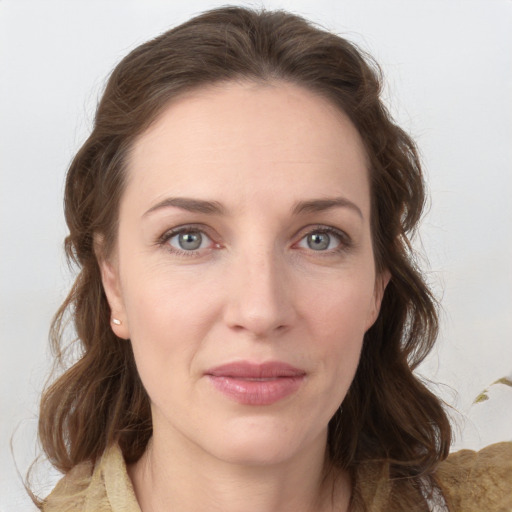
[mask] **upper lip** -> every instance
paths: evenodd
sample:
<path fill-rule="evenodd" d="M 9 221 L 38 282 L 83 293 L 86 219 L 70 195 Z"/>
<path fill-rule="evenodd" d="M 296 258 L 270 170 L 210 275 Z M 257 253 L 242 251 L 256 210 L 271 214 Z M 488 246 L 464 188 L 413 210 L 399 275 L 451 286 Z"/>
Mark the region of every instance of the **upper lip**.
<path fill-rule="evenodd" d="M 255 363 L 247 361 L 240 361 L 224 364 L 207 370 L 205 374 L 210 376 L 219 377 L 244 378 L 249 379 L 262 379 L 305 376 L 306 372 L 289 364 L 283 362 L 275 361 L 259 363 Z"/>

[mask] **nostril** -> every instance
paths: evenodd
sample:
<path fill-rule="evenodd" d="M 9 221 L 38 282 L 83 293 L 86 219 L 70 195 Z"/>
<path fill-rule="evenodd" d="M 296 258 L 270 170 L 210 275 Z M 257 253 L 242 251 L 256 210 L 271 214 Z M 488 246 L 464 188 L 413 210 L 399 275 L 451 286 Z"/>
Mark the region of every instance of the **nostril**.
<path fill-rule="evenodd" d="M 270 327 L 261 325 L 248 325 L 234 324 L 230 326 L 233 331 L 238 332 L 251 332 L 256 338 L 266 337 L 273 332 L 274 333 L 282 333 L 287 329 L 287 325 L 281 324 L 274 327 Z"/>

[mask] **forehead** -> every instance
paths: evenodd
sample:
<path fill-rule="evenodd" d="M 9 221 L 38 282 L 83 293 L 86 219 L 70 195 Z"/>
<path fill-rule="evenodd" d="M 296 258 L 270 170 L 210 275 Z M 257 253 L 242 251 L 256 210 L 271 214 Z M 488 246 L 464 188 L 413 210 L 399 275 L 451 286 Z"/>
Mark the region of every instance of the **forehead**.
<path fill-rule="evenodd" d="M 128 165 L 127 194 L 135 194 L 139 200 L 157 201 L 168 195 L 182 195 L 210 198 L 213 194 L 218 201 L 243 203 L 260 195 L 268 201 L 268 193 L 278 199 L 291 202 L 303 199 L 305 194 L 315 197 L 340 194 L 357 198 L 361 209 L 369 212 L 369 194 L 367 162 L 362 141 L 357 131 L 347 116 L 327 100 L 299 86 L 279 82 L 270 84 L 252 83 L 229 83 L 212 86 L 192 92 L 171 102 L 151 127 L 134 142 Z"/>

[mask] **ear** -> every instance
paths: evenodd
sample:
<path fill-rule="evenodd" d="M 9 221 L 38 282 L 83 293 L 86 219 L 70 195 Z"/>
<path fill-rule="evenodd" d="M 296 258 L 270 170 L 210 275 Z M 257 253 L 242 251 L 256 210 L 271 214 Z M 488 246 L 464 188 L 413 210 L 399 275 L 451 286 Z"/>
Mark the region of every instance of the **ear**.
<path fill-rule="evenodd" d="M 95 252 L 100 270 L 103 287 L 111 310 L 111 327 L 113 331 L 119 338 L 130 339 L 127 315 L 125 309 L 119 275 L 119 269 L 116 257 L 105 257 L 103 249 L 103 245 L 102 241 L 99 237 L 95 237 L 94 244 Z"/>
<path fill-rule="evenodd" d="M 372 302 L 370 307 L 367 321 L 366 330 L 370 329 L 377 319 L 378 318 L 382 301 L 385 290 L 390 280 L 391 276 L 390 272 L 386 268 L 376 276 L 373 296 L 372 298 Z"/>

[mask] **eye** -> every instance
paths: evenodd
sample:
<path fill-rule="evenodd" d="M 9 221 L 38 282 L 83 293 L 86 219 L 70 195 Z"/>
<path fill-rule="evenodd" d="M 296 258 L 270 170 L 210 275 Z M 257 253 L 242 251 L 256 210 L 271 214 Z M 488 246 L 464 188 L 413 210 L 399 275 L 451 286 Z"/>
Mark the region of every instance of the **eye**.
<path fill-rule="evenodd" d="M 333 228 L 327 227 L 322 227 L 309 232 L 301 239 L 297 245 L 298 247 L 319 252 L 334 252 L 345 249 L 348 244 L 347 236 L 341 232 Z"/>
<path fill-rule="evenodd" d="M 189 227 L 176 228 L 165 233 L 158 242 L 160 244 L 166 247 L 172 252 L 176 254 L 187 255 L 193 255 L 204 249 L 219 247 L 219 245 L 214 243 L 212 240 L 203 230 L 189 226 Z"/>
<path fill-rule="evenodd" d="M 208 237 L 202 233 L 198 231 L 189 231 L 185 232 L 179 233 L 169 238 L 168 242 L 171 246 L 181 250 L 191 251 L 200 249 L 205 241 L 208 240 Z"/>

